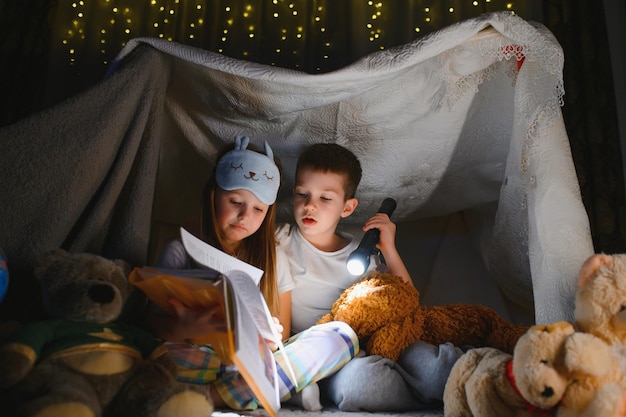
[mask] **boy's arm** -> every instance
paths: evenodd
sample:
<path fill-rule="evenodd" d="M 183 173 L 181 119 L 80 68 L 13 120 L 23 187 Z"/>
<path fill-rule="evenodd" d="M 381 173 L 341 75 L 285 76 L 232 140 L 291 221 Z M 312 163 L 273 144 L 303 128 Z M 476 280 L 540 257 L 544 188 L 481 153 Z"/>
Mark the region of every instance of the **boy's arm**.
<path fill-rule="evenodd" d="M 380 232 L 379 240 L 377 247 L 381 252 L 390 273 L 396 275 L 401 276 L 405 282 L 415 285 L 395 245 L 396 225 L 392 222 L 387 214 L 381 213 L 377 213 L 365 223 L 363 230 L 366 231 L 373 228 L 377 228 Z"/>

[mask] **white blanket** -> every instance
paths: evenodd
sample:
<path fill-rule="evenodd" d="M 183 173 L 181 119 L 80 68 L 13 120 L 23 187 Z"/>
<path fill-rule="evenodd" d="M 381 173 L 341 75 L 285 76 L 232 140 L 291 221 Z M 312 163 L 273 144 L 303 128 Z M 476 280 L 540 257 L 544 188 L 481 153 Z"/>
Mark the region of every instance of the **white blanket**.
<path fill-rule="evenodd" d="M 191 223 L 197 212 L 202 186 L 210 172 L 216 149 L 239 133 L 249 136 L 257 144 L 268 141 L 284 165 L 284 184 L 280 195 L 281 219 L 289 220 L 289 201 L 297 155 L 306 145 L 316 142 L 336 142 L 356 152 L 365 171 L 357 195 L 361 205 L 343 227 L 357 232 L 363 221 L 373 214 L 386 196 L 398 201 L 393 218 L 397 223 L 400 248 L 426 303 L 479 302 L 493 306 L 506 316 L 522 321 L 546 322 L 572 318 L 577 269 L 593 251 L 587 215 L 582 203 L 561 112 L 563 51 L 546 27 L 524 21 L 511 13 L 500 12 L 465 21 L 399 47 L 374 53 L 332 73 L 313 75 L 229 58 L 219 54 L 153 38 L 138 38 L 128 43 L 115 61 L 106 80 L 62 109 L 78 109 L 69 126 L 82 126 L 81 135 L 96 135 L 84 127 L 94 119 L 94 114 L 81 115 L 80 110 L 100 113 L 94 129 L 108 126 L 112 142 L 133 136 L 144 138 L 132 150 L 136 156 L 144 142 L 159 141 L 159 160 L 142 156 L 150 176 L 157 169 L 153 190 L 144 188 L 142 197 L 154 202 L 152 212 L 109 206 L 112 222 L 124 217 L 142 221 L 121 229 L 124 242 L 110 230 L 94 244 L 71 228 L 29 249 L 65 244 L 70 249 L 90 249 L 115 254 L 128 255 L 138 262 L 146 262 L 179 224 Z M 118 105 L 128 109 L 129 100 L 139 109 L 151 108 L 127 121 L 119 112 L 102 122 Z M 133 192 L 118 193 L 133 202 Z M 118 157 L 129 149 L 120 145 Z M 138 244 L 127 244 L 133 238 L 140 239 Z M 153 242 L 148 251 L 146 236 Z M 62 137 L 75 133 L 71 128 Z"/>

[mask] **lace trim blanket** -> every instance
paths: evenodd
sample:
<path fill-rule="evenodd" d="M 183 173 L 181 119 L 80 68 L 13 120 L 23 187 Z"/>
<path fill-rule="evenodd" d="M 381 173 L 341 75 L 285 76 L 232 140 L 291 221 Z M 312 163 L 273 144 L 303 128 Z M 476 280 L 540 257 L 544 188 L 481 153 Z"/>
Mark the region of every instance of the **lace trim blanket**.
<path fill-rule="evenodd" d="M 234 59 L 215 53 L 153 38 L 135 38 L 120 52 L 106 79 L 76 97 L 0 130 L 0 174 L 3 179 L 0 242 L 16 271 L 27 271 L 40 251 L 59 246 L 76 251 L 90 251 L 143 264 L 149 261 L 150 243 L 160 239 L 160 225 L 181 225 L 196 213 L 201 186 L 209 174 L 216 150 L 239 133 L 250 136 L 257 144 L 266 139 L 284 164 L 284 185 L 280 196 L 281 218 L 289 219 L 288 205 L 297 155 L 308 144 L 321 141 L 338 143 L 355 151 L 365 171 L 358 193 L 360 206 L 345 226 L 362 224 L 387 196 L 398 202 L 393 218 L 398 223 L 428 224 L 432 220 L 461 213 L 467 224 L 471 253 L 481 266 L 482 284 L 501 294 L 508 308 L 532 309 L 538 323 L 571 318 L 577 271 L 583 260 L 593 252 L 588 220 L 582 203 L 561 113 L 563 52 L 552 34 L 544 27 L 501 11 L 458 23 L 410 43 L 366 56 L 335 72 L 313 75 Z M 439 264 L 452 263 L 462 255 L 450 249 L 445 237 L 437 239 Z M 404 247 L 402 253 L 419 258 L 423 253 Z"/>

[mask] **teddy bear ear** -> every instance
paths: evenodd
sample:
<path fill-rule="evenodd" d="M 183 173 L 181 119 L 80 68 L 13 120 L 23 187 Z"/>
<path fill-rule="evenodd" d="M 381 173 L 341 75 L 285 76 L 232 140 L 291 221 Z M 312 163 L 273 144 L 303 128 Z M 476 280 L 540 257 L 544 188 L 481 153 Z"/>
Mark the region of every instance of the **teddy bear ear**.
<path fill-rule="evenodd" d="M 538 330 L 549 333 L 553 333 L 555 334 L 560 333 L 565 335 L 569 335 L 575 333 L 575 328 L 570 322 L 566 321 L 560 321 L 556 322 L 545 324 L 536 325 L 531 327 L 533 329 Z"/>
<path fill-rule="evenodd" d="M 127 278 L 130 274 L 132 270 L 132 269 L 131 265 L 127 262 L 121 259 L 115 259 L 114 262 L 117 265 L 122 268 L 123 272 Z"/>
<path fill-rule="evenodd" d="M 66 258 L 69 254 L 68 252 L 62 249 L 58 248 L 59 249 L 53 249 L 45 252 L 39 256 L 35 270 L 35 274 L 38 278 L 47 269 L 52 265 L 62 259 Z"/>
<path fill-rule="evenodd" d="M 614 261 L 612 256 L 602 253 L 593 255 L 586 260 L 581 267 L 579 273 L 578 285 L 581 289 L 585 287 L 601 267 L 606 266 L 612 268 Z"/>

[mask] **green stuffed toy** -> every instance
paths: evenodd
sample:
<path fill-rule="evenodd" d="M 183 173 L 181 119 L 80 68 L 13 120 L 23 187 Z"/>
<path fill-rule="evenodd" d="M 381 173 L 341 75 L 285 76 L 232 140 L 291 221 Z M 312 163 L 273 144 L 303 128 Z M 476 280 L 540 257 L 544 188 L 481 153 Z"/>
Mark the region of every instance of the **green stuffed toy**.
<path fill-rule="evenodd" d="M 34 272 L 41 286 L 45 310 L 51 319 L 23 324 L 5 340 L 0 348 L 0 388 L 2 392 L 3 415 L 76 417 L 113 416 L 182 416 L 211 415 L 213 407 L 209 397 L 191 387 L 176 381 L 176 366 L 159 340 L 139 327 L 118 321 L 130 291 L 127 279 L 131 267 L 122 260 L 109 260 L 96 255 L 84 253 L 72 254 L 58 249 L 44 253 Z"/>

